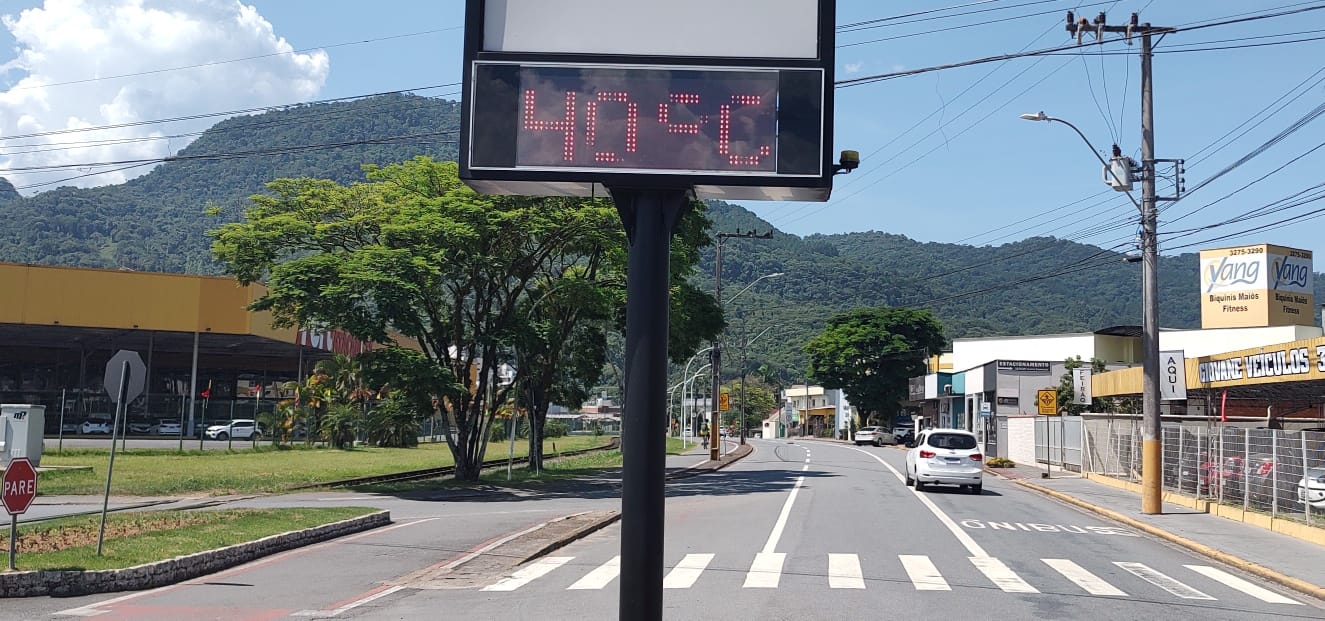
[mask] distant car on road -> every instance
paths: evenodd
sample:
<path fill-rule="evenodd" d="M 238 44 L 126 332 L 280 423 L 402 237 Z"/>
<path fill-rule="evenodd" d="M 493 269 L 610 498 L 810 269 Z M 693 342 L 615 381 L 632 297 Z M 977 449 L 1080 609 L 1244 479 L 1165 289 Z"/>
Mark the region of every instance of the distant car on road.
<path fill-rule="evenodd" d="M 883 428 L 871 426 L 862 428 L 856 431 L 853 438 L 854 442 L 857 446 L 867 444 L 872 444 L 876 446 L 881 446 L 884 442 L 886 436 L 891 444 L 896 441 Z"/>
<path fill-rule="evenodd" d="M 100 434 L 111 434 L 111 429 L 109 423 L 104 421 L 96 420 L 89 420 L 82 422 L 79 428 L 79 432 L 85 435 Z"/>
<path fill-rule="evenodd" d="M 261 430 L 252 419 L 237 419 L 229 423 L 209 426 L 205 432 L 207 438 L 224 441 L 231 438 L 248 440 L 253 438 L 255 434 L 260 439 L 262 435 Z"/>
<path fill-rule="evenodd" d="M 979 450 L 976 437 L 970 432 L 954 429 L 932 429 L 923 431 L 914 441 L 908 444 L 905 481 L 907 485 L 914 485 L 917 491 L 923 490 L 926 484 L 958 485 L 976 494 L 982 493 L 983 457 Z"/>
<path fill-rule="evenodd" d="M 163 419 L 158 421 L 156 425 L 153 427 L 155 435 L 173 435 L 177 436 L 181 434 L 182 426 L 178 421 L 173 421 Z"/>
<path fill-rule="evenodd" d="M 128 423 L 128 432 L 135 434 L 147 434 L 151 433 L 153 426 L 150 422 L 144 421 L 132 421 Z"/>

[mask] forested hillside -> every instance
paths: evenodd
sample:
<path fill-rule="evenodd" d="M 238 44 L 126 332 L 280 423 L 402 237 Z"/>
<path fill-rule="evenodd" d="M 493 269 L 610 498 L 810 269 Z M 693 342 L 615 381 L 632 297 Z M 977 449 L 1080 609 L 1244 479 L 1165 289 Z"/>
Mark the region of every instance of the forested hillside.
<path fill-rule="evenodd" d="M 951 337 L 1064 332 L 1140 323 L 1140 266 L 1095 247 L 1052 238 L 1032 238 L 1000 246 L 973 246 L 919 242 L 899 235 L 872 231 L 802 238 L 776 231 L 772 239 L 730 239 L 724 248 L 724 299 L 762 275 L 782 271 L 785 276 L 763 280 L 729 306 L 730 339 L 725 368 L 739 365 L 742 321 L 750 337 L 771 328 L 749 347 L 748 367 L 784 381 L 800 377 L 805 367 L 801 347 L 834 312 L 865 305 L 907 305 L 934 309 Z M 348 102 L 303 106 L 222 121 L 153 172 L 121 185 L 84 189 L 65 187 L 22 198 L 7 181 L 0 180 L 0 261 L 215 274 L 205 231 L 240 217 L 249 196 L 262 190 L 265 182 L 281 177 L 312 176 L 351 182 L 363 179 L 361 166 L 402 161 L 418 155 L 453 160 L 460 108 L 454 101 L 397 94 Z M 1197 259 L 1193 253 L 1161 259 L 1161 322 L 1167 328 L 1199 325 Z M 771 226 L 740 206 L 714 202 L 710 207 L 716 231 L 769 230 Z M 712 290 L 713 253 L 710 247 L 699 284 Z"/>

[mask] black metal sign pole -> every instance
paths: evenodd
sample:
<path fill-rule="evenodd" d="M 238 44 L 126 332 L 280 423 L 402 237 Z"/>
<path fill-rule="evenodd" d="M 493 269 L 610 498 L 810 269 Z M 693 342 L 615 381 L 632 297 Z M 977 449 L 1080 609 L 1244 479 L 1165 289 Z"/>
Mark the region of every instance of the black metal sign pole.
<path fill-rule="evenodd" d="M 667 352 L 669 323 L 670 243 L 673 230 L 689 203 L 687 190 L 647 190 L 612 188 L 612 194 L 629 240 L 625 350 L 626 381 L 623 417 L 623 473 L 620 596 L 619 618 L 643 621 L 661 621 L 663 606 L 663 561 L 665 486 L 665 459 Z"/>

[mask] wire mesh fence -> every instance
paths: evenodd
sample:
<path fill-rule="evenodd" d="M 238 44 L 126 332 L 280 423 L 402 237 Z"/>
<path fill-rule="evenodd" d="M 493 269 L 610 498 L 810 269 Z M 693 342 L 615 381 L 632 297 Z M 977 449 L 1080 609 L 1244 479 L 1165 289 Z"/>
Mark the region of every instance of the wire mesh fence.
<path fill-rule="evenodd" d="M 1165 490 L 1279 517 L 1325 525 L 1325 432 L 1258 428 L 1215 424 L 1201 421 L 1188 423 L 1165 422 L 1162 426 L 1162 482 Z M 1136 482 L 1141 481 L 1141 420 L 1130 417 L 1099 417 L 1086 420 L 1083 427 L 1084 470 Z"/>

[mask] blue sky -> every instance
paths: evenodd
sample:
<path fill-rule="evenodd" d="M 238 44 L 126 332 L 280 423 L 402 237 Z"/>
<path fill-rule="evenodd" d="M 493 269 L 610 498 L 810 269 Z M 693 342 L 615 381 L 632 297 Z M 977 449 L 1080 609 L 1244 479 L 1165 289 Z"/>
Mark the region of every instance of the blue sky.
<path fill-rule="evenodd" d="M 838 178 L 833 200 L 826 204 L 744 203 L 783 231 L 800 234 L 880 230 L 923 240 L 997 245 L 1036 235 L 1052 235 L 1110 247 L 1127 243 L 1135 236 L 1134 210 L 1123 195 L 1105 190 L 1098 163 L 1074 132 L 1062 125 L 1020 121 L 1019 113 L 1041 111 L 1074 122 L 1104 154 L 1115 139 L 1127 155 L 1139 154 L 1139 91 L 1137 47 L 1116 43 L 1100 49 L 1131 55 L 1035 57 L 936 72 L 838 90 L 835 149 L 856 149 L 865 157 L 858 172 Z M 1182 44 L 1325 29 L 1325 10 L 1295 16 L 1169 35 L 1158 45 L 1154 64 L 1157 156 L 1187 159 L 1187 184 L 1190 189 L 1268 139 L 1323 102 L 1325 89 L 1315 76 L 1305 94 L 1214 155 L 1200 151 L 1325 66 L 1325 41 L 1217 51 L 1163 53 Z M 300 89 L 253 91 L 251 106 L 347 96 L 457 82 L 460 75 L 461 1 L 249 0 L 293 50 L 325 50 L 325 68 L 314 52 L 298 67 L 281 57 L 231 63 L 225 70 L 261 70 L 270 63 L 276 81 L 288 71 L 311 76 Z M 1143 9 L 1142 20 L 1158 25 L 1181 25 L 1294 4 L 1290 1 L 1235 1 L 1122 0 L 1114 2 L 1003 0 L 905 19 L 838 36 L 838 79 L 941 64 L 1068 43 L 1062 12 L 1077 5 L 1086 17 L 1108 8 L 1110 23 L 1122 23 L 1131 11 Z M 1325 201 L 1275 211 L 1271 215 L 1180 237 L 1182 230 L 1228 220 L 1319 183 L 1325 147 L 1232 196 L 1223 197 L 1318 145 L 1325 123 L 1318 120 L 1180 202 L 1161 206 L 1162 247 L 1166 252 L 1261 242 L 1325 251 L 1316 234 L 1321 220 L 1295 222 L 1273 230 L 1204 243 L 1207 239 L 1325 207 Z M 838 24 L 971 3 L 976 0 L 875 1 L 839 0 Z M 241 51 L 209 52 L 184 43 L 187 55 L 175 50 L 155 60 L 160 68 L 235 58 Z M 246 107 L 247 90 L 224 102 L 180 101 L 163 116 Z M 25 73 L 12 68 L 0 74 L 0 131 L 17 131 L 4 124 L 3 92 Z M 98 98 L 78 84 L 49 89 L 51 98 Z M 15 39 L 8 29 L 0 29 L 0 65 L 15 58 Z M 31 0 L 2 0 L 0 14 L 13 15 L 44 3 Z M 117 80 L 120 86 L 166 80 L 157 74 Z M 103 91 L 102 107 L 121 101 L 125 90 Z M 900 23 L 979 9 L 998 9 L 978 14 Z M 177 5 L 185 3 L 143 0 L 146 5 Z M 455 92 L 440 88 L 420 93 L 438 95 Z M 167 73 L 182 79 L 191 69 Z M 11 102 L 10 117 L 22 108 Z"/>

